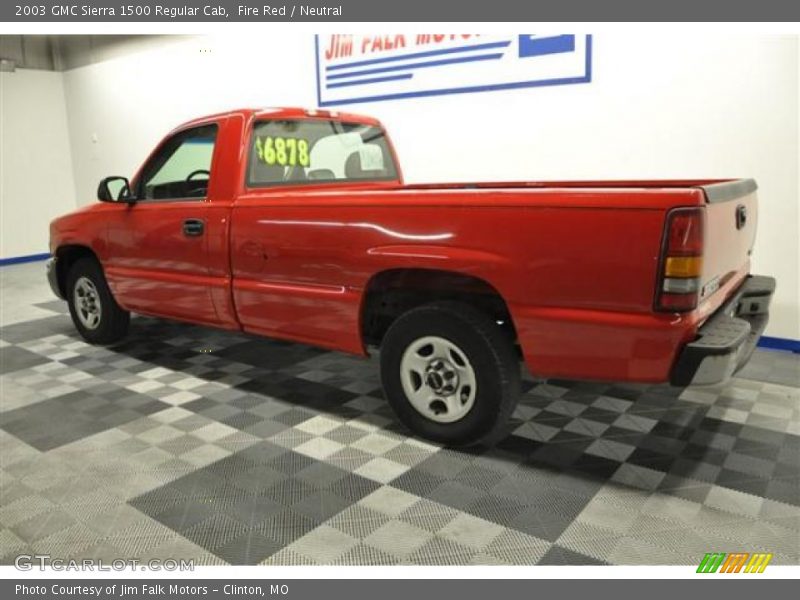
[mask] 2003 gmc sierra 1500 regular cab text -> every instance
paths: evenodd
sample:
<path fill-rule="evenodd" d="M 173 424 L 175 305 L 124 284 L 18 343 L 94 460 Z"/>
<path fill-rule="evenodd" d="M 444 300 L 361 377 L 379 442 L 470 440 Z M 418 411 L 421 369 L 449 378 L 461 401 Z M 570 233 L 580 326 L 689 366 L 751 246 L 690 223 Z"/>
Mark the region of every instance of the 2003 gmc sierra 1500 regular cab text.
<path fill-rule="evenodd" d="M 52 222 L 49 279 L 56 294 L 67 300 L 75 326 L 88 342 L 110 345 L 125 336 L 132 312 L 274 337 L 366 356 L 368 347 L 380 347 L 381 379 L 388 400 L 402 421 L 418 435 L 456 446 L 499 438 L 519 396 L 521 359 L 536 376 L 599 380 L 709 384 L 724 381 L 748 360 L 767 321 L 775 279 L 748 274 L 757 216 L 756 184 L 749 180 L 546 182 L 404 185 L 391 143 L 378 121 L 359 115 L 299 109 L 235 110 L 192 121 L 169 133 L 130 182 L 122 177 L 104 178 L 97 191 L 101 201 Z"/>

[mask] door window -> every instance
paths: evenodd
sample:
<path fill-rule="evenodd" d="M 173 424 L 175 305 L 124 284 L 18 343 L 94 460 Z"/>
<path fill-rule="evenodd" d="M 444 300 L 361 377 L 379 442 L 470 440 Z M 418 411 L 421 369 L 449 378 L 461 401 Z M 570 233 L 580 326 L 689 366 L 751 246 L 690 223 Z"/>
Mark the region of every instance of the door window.
<path fill-rule="evenodd" d="M 211 166 L 217 131 L 217 124 L 210 124 L 180 132 L 166 141 L 143 169 L 137 195 L 140 200 L 203 199 L 207 197 L 211 171 Z"/>

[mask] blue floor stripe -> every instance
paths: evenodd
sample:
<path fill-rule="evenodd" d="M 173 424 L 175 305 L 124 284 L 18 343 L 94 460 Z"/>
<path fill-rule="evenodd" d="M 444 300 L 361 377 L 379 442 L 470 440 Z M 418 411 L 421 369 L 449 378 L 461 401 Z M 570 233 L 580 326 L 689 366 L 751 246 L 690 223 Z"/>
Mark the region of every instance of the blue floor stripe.
<path fill-rule="evenodd" d="M 781 338 L 766 336 L 762 336 L 759 340 L 757 347 L 790 351 L 796 353 L 800 353 L 800 341 L 796 340 Z"/>
<path fill-rule="evenodd" d="M 50 257 L 50 253 L 42 253 L 36 254 L 23 256 L 4 258 L 0 258 L 0 266 L 4 266 L 38 261 L 45 260 Z"/>

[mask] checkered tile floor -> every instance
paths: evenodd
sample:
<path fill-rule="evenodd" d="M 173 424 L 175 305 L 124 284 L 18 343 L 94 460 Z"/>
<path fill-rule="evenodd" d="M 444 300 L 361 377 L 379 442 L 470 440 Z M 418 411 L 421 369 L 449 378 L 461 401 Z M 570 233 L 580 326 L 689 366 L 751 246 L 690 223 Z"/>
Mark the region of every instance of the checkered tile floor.
<path fill-rule="evenodd" d="M 28 302 L 31 317 L 3 326 L 0 338 L 0 562 L 5 564 L 21 553 L 43 553 L 66 558 L 192 558 L 198 564 L 695 564 L 707 551 L 772 551 L 774 564 L 800 564 L 800 356 L 760 350 L 742 374 L 726 386 L 681 389 L 667 387 L 525 380 L 525 393 L 504 440 L 495 447 L 455 451 L 409 437 L 382 399 L 376 363 L 316 349 L 140 317 L 133 319 L 130 338 L 111 348 L 87 346 L 76 335 L 63 303 L 50 299 L 40 263 L 5 272 L 3 285 L 14 285 L 14 276 L 34 280 L 33 290 L 13 302 Z"/>

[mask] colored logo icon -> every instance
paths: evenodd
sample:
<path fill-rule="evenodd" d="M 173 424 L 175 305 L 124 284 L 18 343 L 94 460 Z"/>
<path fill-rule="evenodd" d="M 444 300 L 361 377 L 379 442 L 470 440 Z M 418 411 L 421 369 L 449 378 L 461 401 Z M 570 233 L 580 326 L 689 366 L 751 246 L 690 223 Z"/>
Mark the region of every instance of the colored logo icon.
<path fill-rule="evenodd" d="M 773 553 L 706 553 L 699 565 L 696 572 L 701 573 L 763 573 L 773 556 Z"/>

